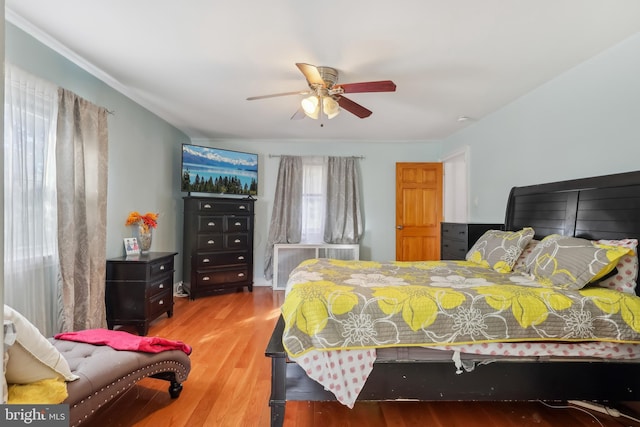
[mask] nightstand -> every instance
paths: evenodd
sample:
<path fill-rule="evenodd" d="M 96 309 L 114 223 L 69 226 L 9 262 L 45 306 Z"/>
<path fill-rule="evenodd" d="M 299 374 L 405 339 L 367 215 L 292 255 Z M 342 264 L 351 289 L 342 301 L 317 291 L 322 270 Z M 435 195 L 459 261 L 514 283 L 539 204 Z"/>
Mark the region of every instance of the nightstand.
<path fill-rule="evenodd" d="M 121 257 L 107 260 L 106 271 L 106 283 L 105 296 L 107 323 L 109 329 L 113 329 L 117 325 L 135 325 L 140 335 L 147 335 L 149 323 L 164 313 L 171 318 L 173 314 L 173 280 L 175 252 L 151 252 L 137 256 Z"/>
<path fill-rule="evenodd" d="M 441 225 L 441 260 L 464 260 L 468 252 L 478 239 L 487 231 L 492 229 L 501 230 L 504 228 L 503 224 L 489 223 L 459 223 L 443 222 Z"/>

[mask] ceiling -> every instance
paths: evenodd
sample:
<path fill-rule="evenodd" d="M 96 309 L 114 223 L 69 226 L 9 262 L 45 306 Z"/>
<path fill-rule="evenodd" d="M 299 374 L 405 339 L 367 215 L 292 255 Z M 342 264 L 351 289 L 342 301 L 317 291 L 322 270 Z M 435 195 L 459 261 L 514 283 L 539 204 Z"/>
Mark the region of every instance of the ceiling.
<path fill-rule="evenodd" d="M 225 138 L 295 140 L 427 141 L 440 140 L 509 103 L 547 81 L 640 31 L 640 2 L 636 0 L 387 0 L 322 1 L 282 0 L 256 1 L 164 0 L 5 0 L 8 20 L 194 138 Z M 295 62 L 335 67 L 340 73 L 339 83 L 393 79 L 397 92 L 350 94 L 349 98 L 374 112 L 363 120 L 345 111 L 332 120 L 290 120 L 303 96 L 296 95 L 249 101 L 246 97 L 309 89 Z"/>

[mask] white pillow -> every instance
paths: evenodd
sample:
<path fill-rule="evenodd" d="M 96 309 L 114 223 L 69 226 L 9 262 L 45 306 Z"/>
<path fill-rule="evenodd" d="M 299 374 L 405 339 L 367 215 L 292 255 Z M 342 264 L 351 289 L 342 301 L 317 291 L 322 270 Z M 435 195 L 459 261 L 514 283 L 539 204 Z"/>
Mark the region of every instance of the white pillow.
<path fill-rule="evenodd" d="M 38 329 L 23 316 L 11 307 L 4 305 L 4 319 L 14 323 L 16 331 L 16 342 L 8 348 L 9 359 L 7 364 L 5 376 L 8 384 L 26 384 L 49 378 L 61 378 L 71 382 L 79 377 L 72 373 L 67 362 L 58 350 L 42 335 Z"/>

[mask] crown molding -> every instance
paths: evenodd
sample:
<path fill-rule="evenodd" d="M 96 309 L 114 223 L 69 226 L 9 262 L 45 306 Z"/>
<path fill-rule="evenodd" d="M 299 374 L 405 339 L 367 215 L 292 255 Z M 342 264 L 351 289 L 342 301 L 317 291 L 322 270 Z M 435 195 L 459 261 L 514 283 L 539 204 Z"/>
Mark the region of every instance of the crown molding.
<path fill-rule="evenodd" d="M 106 84 L 142 105 L 139 100 L 135 100 L 135 96 L 128 87 L 100 68 L 96 66 L 33 24 L 12 10 L 8 7 L 5 8 L 5 20 L 11 23 L 34 38 L 41 43 L 48 47 Z"/>

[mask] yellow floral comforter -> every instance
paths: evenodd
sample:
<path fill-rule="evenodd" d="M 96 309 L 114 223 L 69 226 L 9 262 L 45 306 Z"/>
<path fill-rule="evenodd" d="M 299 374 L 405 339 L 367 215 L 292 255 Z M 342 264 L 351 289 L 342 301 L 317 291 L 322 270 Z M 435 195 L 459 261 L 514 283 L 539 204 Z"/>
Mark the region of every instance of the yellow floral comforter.
<path fill-rule="evenodd" d="M 516 273 L 503 274 L 467 261 L 392 262 L 350 261 L 315 259 L 305 261 L 292 272 L 282 311 L 286 326 L 282 341 L 290 357 L 297 357 L 311 350 L 359 349 L 401 346 L 428 346 L 490 342 L 529 341 L 608 341 L 640 344 L 640 297 L 595 286 L 573 291 L 544 286 Z"/>

